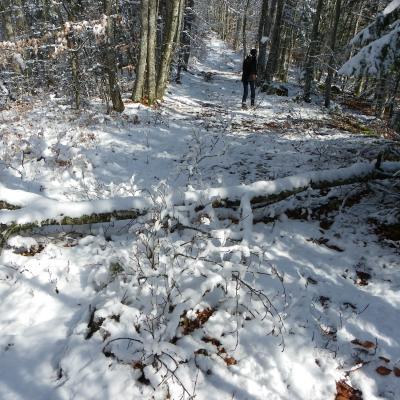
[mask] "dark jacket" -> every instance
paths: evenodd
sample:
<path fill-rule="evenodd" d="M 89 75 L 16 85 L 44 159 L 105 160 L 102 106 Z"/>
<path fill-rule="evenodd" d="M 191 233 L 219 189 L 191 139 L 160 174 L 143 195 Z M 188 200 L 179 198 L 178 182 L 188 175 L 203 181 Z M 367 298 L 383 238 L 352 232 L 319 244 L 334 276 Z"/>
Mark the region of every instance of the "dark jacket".
<path fill-rule="evenodd" d="M 250 76 L 253 74 L 257 75 L 257 60 L 256 56 L 247 56 L 243 63 L 242 83 L 243 82 L 247 82 L 250 80 Z"/>

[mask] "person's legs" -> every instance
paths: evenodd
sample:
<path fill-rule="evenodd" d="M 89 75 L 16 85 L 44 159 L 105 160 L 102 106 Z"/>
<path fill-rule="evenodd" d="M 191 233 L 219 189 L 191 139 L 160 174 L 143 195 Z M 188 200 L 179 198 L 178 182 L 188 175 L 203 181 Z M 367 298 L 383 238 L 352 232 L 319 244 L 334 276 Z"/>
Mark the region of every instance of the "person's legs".
<path fill-rule="evenodd" d="M 255 104 L 255 81 L 251 81 L 250 83 L 251 95 L 251 106 L 254 106 Z"/>
<path fill-rule="evenodd" d="M 248 96 L 248 83 L 247 81 L 243 81 L 243 91 L 242 104 L 245 104 Z"/>

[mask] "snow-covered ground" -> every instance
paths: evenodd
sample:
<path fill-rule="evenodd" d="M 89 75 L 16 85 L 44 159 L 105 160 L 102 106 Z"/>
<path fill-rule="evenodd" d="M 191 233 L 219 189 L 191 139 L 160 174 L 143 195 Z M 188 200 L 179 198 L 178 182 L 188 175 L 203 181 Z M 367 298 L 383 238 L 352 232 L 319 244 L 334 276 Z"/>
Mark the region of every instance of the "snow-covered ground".
<path fill-rule="evenodd" d="M 253 213 L 246 192 L 236 186 L 297 175 L 290 182 L 292 188 L 311 171 L 333 170 L 359 163 L 363 167 L 391 143 L 379 138 L 340 132 L 323 123 L 332 117 L 318 106 L 298 102 L 294 85 L 288 98 L 258 94 L 255 110 L 241 111 L 240 57 L 215 38 L 209 42 L 205 59 L 195 60 L 181 85 L 171 84 L 163 105 L 153 110 L 129 102 L 123 115 L 105 115 L 100 104 L 78 113 L 65 106 L 63 99 L 33 100 L 0 113 L 1 200 L 24 208 L 0 211 L 0 223 L 28 222 L 124 208 L 151 209 L 151 213 L 133 220 L 72 227 L 53 226 L 9 238 L 0 255 L 0 399 L 67 400 L 154 398 L 317 400 L 334 399 L 337 382 L 344 380 L 362 391 L 364 399 L 400 399 L 400 345 L 398 336 L 400 297 L 399 239 L 384 229 L 399 222 L 388 182 L 344 186 L 334 189 L 309 190 Z M 210 187 L 221 188 L 217 193 L 241 193 L 239 208 L 232 210 L 215 208 L 206 200 Z M 285 181 L 250 185 L 270 190 Z M 185 194 L 197 203 L 173 206 Z"/>

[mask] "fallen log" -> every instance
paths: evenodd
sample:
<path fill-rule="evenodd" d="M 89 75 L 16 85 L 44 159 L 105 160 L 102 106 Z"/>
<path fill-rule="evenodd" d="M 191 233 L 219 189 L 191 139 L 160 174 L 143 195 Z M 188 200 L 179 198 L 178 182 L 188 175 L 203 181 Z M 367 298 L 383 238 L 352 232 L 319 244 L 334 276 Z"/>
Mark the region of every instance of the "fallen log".
<path fill-rule="evenodd" d="M 76 202 L 61 202 L 36 194 L 0 187 L 0 200 L 5 207 L 0 212 L 0 246 L 1 248 L 11 235 L 34 228 L 52 225 L 81 225 L 108 222 L 115 220 L 133 219 L 145 214 L 154 207 L 150 198 L 142 197 L 132 197 Z M 379 179 L 386 179 L 393 176 L 395 172 L 400 170 L 400 162 L 390 162 L 380 163 L 377 169 L 377 162 L 372 163 L 358 163 L 352 166 L 335 170 L 314 171 L 271 181 L 262 181 L 251 184 L 224 188 L 212 188 L 201 191 L 189 191 L 180 196 L 175 194 L 171 199 L 171 203 L 175 206 L 181 205 L 188 206 L 188 209 L 200 209 L 204 205 L 211 204 L 215 208 L 240 208 L 242 198 L 246 196 L 252 209 L 260 208 L 280 201 L 310 188 L 315 189 L 322 189 Z M 15 204 L 9 202 L 13 197 Z M 173 208 L 170 214 L 174 215 Z"/>
<path fill-rule="evenodd" d="M 387 179 L 393 176 L 395 172 L 400 170 L 400 162 L 389 162 L 381 163 L 378 169 L 375 162 L 372 163 L 358 163 L 346 168 L 340 168 L 336 170 L 330 170 L 314 171 L 287 177 L 271 181 L 264 181 L 256 182 L 252 184 L 221 188 L 213 188 L 201 191 L 189 191 L 184 194 L 184 202 L 187 204 L 206 204 L 211 202 L 214 208 L 228 208 L 239 209 L 241 200 L 244 195 L 249 196 L 251 205 L 253 209 L 260 208 L 283 200 L 289 197 L 309 189 L 323 189 L 381 179 Z"/>
<path fill-rule="evenodd" d="M 150 209 L 152 204 L 150 200 L 144 197 L 132 197 L 76 202 L 60 202 L 32 193 L 1 189 L 0 193 L 6 191 L 7 195 L 18 193 L 16 201 L 19 205 L 17 206 L 3 200 L 1 204 L 6 205 L 0 212 L 0 248 L 4 246 L 9 237 L 18 233 L 28 230 L 45 226 L 60 225 L 82 225 L 98 223 L 105 223 L 117 220 L 135 219 L 139 216 L 144 214 Z M 26 198 L 34 201 L 21 207 L 25 202 Z"/>
<path fill-rule="evenodd" d="M 11 236 L 25 231 L 48 226 L 54 226 L 58 225 L 63 226 L 86 225 L 100 223 L 106 223 L 118 220 L 130 220 L 135 219 L 139 216 L 145 214 L 145 212 L 137 210 L 123 210 L 119 211 L 115 211 L 107 213 L 95 213 L 88 215 L 83 215 L 80 217 L 63 217 L 61 220 L 57 219 L 46 219 L 39 222 L 23 223 L 13 223 L 9 225 L 5 224 L 0 224 L 0 250 L 4 245 Z"/>

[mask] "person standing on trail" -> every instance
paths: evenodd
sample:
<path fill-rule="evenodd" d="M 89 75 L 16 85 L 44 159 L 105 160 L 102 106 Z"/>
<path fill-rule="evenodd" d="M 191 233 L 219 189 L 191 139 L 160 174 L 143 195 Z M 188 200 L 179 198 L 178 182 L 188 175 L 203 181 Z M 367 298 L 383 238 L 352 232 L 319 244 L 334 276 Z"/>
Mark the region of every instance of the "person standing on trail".
<path fill-rule="evenodd" d="M 243 63 L 243 70 L 242 77 L 243 89 L 242 108 L 247 110 L 247 105 L 246 103 L 248 95 L 248 88 L 250 84 L 251 96 L 251 106 L 254 107 L 255 103 L 255 85 L 257 78 L 257 49 L 252 49 L 249 54 L 245 59 Z"/>

